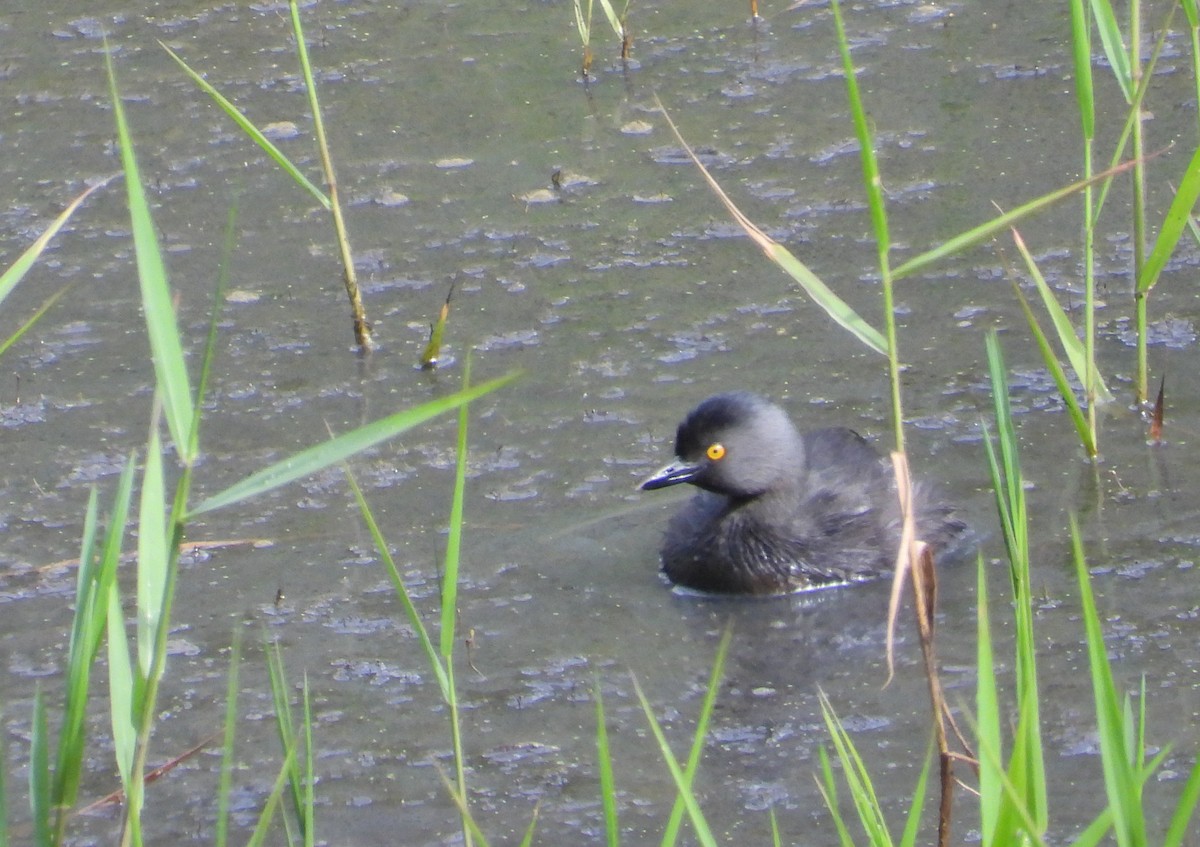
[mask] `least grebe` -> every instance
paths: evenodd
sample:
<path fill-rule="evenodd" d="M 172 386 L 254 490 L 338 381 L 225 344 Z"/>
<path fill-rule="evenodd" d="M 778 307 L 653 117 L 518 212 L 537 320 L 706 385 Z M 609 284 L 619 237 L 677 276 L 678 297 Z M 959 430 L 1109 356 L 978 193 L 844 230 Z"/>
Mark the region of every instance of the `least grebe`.
<path fill-rule="evenodd" d="M 902 531 L 892 466 L 857 433 L 847 428 L 822 429 L 802 436 L 782 408 L 750 392 L 731 392 L 710 397 L 690 412 L 678 427 L 675 445 L 676 460 L 640 484 L 647 491 L 687 482 L 702 489 L 669 521 L 661 553 L 663 571 L 672 583 L 703 592 L 770 594 L 788 593 L 867 581 L 893 569 Z M 950 506 L 931 502 L 924 486 L 915 486 L 917 535 L 937 549 L 946 546 L 966 529 Z"/>

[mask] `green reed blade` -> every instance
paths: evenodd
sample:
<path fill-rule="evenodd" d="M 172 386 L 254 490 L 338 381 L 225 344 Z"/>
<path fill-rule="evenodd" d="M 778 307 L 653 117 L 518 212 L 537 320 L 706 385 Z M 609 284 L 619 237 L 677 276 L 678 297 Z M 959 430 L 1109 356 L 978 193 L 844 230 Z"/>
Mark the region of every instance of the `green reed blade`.
<path fill-rule="evenodd" d="M 227 683 L 222 755 L 217 790 L 217 809 L 214 840 L 217 847 L 226 847 L 228 842 L 229 806 L 232 783 L 237 722 L 237 701 L 238 697 L 242 630 L 238 627 L 234 627 L 230 652 L 230 665 Z"/>
<path fill-rule="evenodd" d="M 469 403 L 459 405 L 454 483 L 444 559 L 442 583 L 440 637 L 440 653 L 447 665 L 452 661 L 456 638 L 456 627 L 459 611 L 457 597 L 458 591 L 468 452 Z M 468 357 L 464 367 L 462 392 L 469 390 L 471 374 L 470 358 Z"/>
<path fill-rule="evenodd" d="M 159 44 L 193 81 L 238 125 L 240 129 L 291 177 L 295 183 L 304 189 L 328 211 L 331 207 L 331 201 L 325 193 L 308 179 L 290 159 L 277 147 L 234 105 L 169 47 L 160 40 Z"/>
<path fill-rule="evenodd" d="M 583 10 L 581 0 L 574 0 L 573 5 L 577 28 L 582 44 L 586 48 L 590 42 L 590 31 L 593 8 L 593 4 L 592 0 L 587 0 L 586 13 Z"/>
<path fill-rule="evenodd" d="M 142 792 L 134 779 L 134 767 L 138 730 L 135 720 L 134 702 L 136 685 L 130 657 L 128 637 L 125 629 L 118 582 L 114 581 L 109 584 L 107 594 L 107 649 L 111 727 L 113 734 L 114 753 L 126 797 L 128 819 L 132 822 L 140 817 Z"/>
<path fill-rule="evenodd" d="M 1120 847 L 1139 847 L 1147 843 L 1140 788 L 1137 771 L 1141 763 L 1128 761 L 1126 747 L 1126 726 L 1108 658 L 1103 631 L 1094 598 L 1078 525 L 1073 514 L 1071 520 L 1072 547 L 1085 629 L 1089 665 L 1093 688 L 1099 745 L 1106 792 L 1113 817 L 1115 836 Z"/>
<path fill-rule="evenodd" d="M 865 764 L 823 690 L 818 691 L 823 718 L 842 767 L 842 771 L 861 826 L 866 834 L 868 843 L 876 847 L 891 847 L 892 841 L 884 813 Z"/>
<path fill-rule="evenodd" d="M 259 471 L 196 505 L 187 515 L 187 520 L 209 511 L 231 505 L 266 492 L 344 461 L 349 458 L 447 411 L 457 408 L 514 380 L 519 374 L 515 372 L 471 388 L 386 417 L 309 448 Z"/>
<path fill-rule="evenodd" d="M 54 236 L 58 233 L 79 207 L 90 195 L 116 178 L 117 174 L 105 178 L 95 183 L 70 202 L 67 206 L 31 245 L 0 276 L 0 303 L 2 303 L 15 286 L 22 280 L 32 266 L 43 253 Z"/>
<path fill-rule="evenodd" d="M 348 466 L 343 465 L 343 472 L 354 495 L 361 515 L 387 571 L 395 592 L 404 608 L 407 619 L 416 634 L 429 666 L 436 676 L 442 698 L 448 702 L 450 694 L 447 674 L 426 627 L 399 572 L 386 541 L 355 477 Z"/>
<path fill-rule="evenodd" d="M 1173 812 L 1163 842 L 1163 847 L 1183 847 L 1185 838 L 1192 830 L 1190 826 L 1190 822 L 1200 800 L 1200 758 L 1197 758 L 1180 794 L 1179 799 Z"/>
<path fill-rule="evenodd" d="M 706 689 L 683 776 L 689 788 L 694 780 L 708 735 L 708 730 L 732 638 L 732 625 L 726 627 L 718 646 Z M 678 794 L 661 843 L 664 847 L 676 843 L 686 805 L 682 796 Z"/>
<path fill-rule="evenodd" d="M 290 764 L 286 772 L 286 783 L 292 810 L 297 820 L 304 820 L 303 788 L 297 754 L 299 741 L 290 699 L 290 691 L 279 643 L 275 640 L 267 648 L 269 678 L 277 736 L 282 750 Z"/>
<path fill-rule="evenodd" d="M 1080 384 L 1086 386 L 1086 375 L 1088 371 L 1086 346 L 1079 338 L 1071 321 L 1044 277 L 1019 232 L 1014 227 L 1012 234 L 1015 242 L 1055 329 L 1056 336 Z M 1112 402 L 1113 396 L 1098 371 L 1093 369 L 1097 399 L 1102 402 Z"/>
<path fill-rule="evenodd" d="M 539 816 L 540 800 L 539 804 L 535 804 L 531 818 L 522 840 L 519 847 L 531 847 L 536 830 Z"/>
<path fill-rule="evenodd" d="M 302 709 L 305 750 L 303 800 L 302 820 L 305 847 L 315 847 L 315 757 L 312 728 L 313 724 L 309 683 L 306 670 L 304 677 L 302 695 Z"/>
<path fill-rule="evenodd" d="M 139 513 L 137 546 L 138 552 L 136 598 L 137 604 L 137 656 L 140 675 L 144 680 L 149 678 L 156 650 L 155 642 L 164 611 L 168 564 L 170 559 L 164 513 L 165 494 L 163 472 L 162 447 L 159 435 L 159 416 L 157 410 L 152 416 L 142 480 Z"/>
<path fill-rule="evenodd" d="M 38 309 L 11 335 L 0 343 L 0 357 L 34 326 L 38 323 L 49 310 L 72 286 L 68 284 L 46 299 Z"/>
<path fill-rule="evenodd" d="M 977 614 L 976 691 L 975 699 L 978 747 L 991 751 L 992 755 L 979 758 L 979 813 L 984 843 L 1003 843 L 996 835 L 1004 801 L 1002 782 L 1003 739 L 1001 733 L 1001 716 L 990 622 L 986 566 L 981 552 L 977 556 Z"/>
<path fill-rule="evenodd" d="M 1095 109 L 1092 67 L 1090 21 L 1083 0 L 1070 0 L 1072 35 L 1071 43 L 1074 68 L 1074 87 L 1081 120 L 1082 133 L 1084 140 L 1093 140 L 1095 135 Z"/>
<path fill-rule="evenodd" d="M 868 120 L 857 82 L 856 72 L 850 53 L 850 47 L 845 31 L 838 0 L 832 0 L 831 6 L 846 83 L 848 101 L 857 139 L 859 143 L 862 174 L 881 266 L 886 271 L 888 252 L 890 248 L 890 235 L 883 193 L 883 186 Z"/>
<path fill-rule="evenodd" d="M 1141 296 L 1155 285 L 1163 269 L 1174 252 L 1197 202 L 1200 198 L 1200 146 L 1193 154 L 1183 178 L 1176 192 L 1151 251 L 1138 276 L 1136 291 Z"/>
<path fill-rule="evenodd" d="M 270 830 L 270 826 L 276 812 L 279 808 L 283 793 L 288 784 L 288 778 L 295 765 L 296 749 L 293 743 L 287 750 L 285 757 L 277 775 L 271 792 L 260 814 L 253 833 L 247 843 L 247 847 L 262 847 Z"/>
<path fill-rule="evenodd" d="M 618 38 L 624 38 L 625 34 L 623 23 L 623 15 L 619 16 L 616 12 L 610 0 L 600 0 L 601 7 L 613 31 Z M 627 12 L 628 6 L 628 0 L 627 0 L 625 8 Z"/>
<path fill-rule="evenodd" d="M 1064 371 L 1028 302 L 1018 286 L 1014 284 L 1014 291 L 1045 364 L 1053 379 L 1066 406 L 1081 442 L 1089 457 L 1096 457 L 1097 449 L 1094 434 Z"/>
<path fill-rule="evenodd" d="M 49 745 L 47 716 L 40 685 L 35 689 L 30 742 L 30 763 L 28 771 L 29 801 L 32 820 L 34 844 L 38 847 L 51 847 L 51 780 L 49 770 Z"/>
<path fill-rule="evenodd" d="M 651 705 L 636 677 L 631 674 L 634 689 L 661 754 L 675 784 L 679 799 L 686 809 L 698 842 L 706 847 L 716 847 L 716 841 L 704 815 L 691 788 L 690 781 L 679 764 L 654 713 Z"/>
<path fill-rule="evenodd" d="M 1108 63 L 1127 103 L 1131 103 L 1133 99 L 1133 76 L 1129 54 L 1124 45 L 1116 15 L 1109 0 L 1089 0 Z"/>
<path fill-rule="evenodd" d="M 110 53 L 105 43 L 105 56 L 109 85 L 125 179 L 144 318 L 150 343 L 157 388 L 162 394 L 165 417 L 177 452 L 187 465 L 194 459 L 188 437 L 193 417 L 192 397 L 167 274 L 156 230 L 145 195 Z"/>
<path fill-rule="evenodd" d="M 818 789 L 834 822 L 838 834 L 841 847 L 854 847 L 854 841 L 850 833 L 840 809 L 838 802 L 837 781 L 833 773 L 831 763 L 824 745 L 817 747 L 821 769 L 821 777 L 817 782 Z"/>
<path fill-rule="evenodd" d="M 709 186 L 735 221 L 767 257 L 798 283 L 808 296 L 836 322 L 873 350 L 886 356 L 887 342 L 883 335 L 864 320 L 805 265 L 781 244 L 772 239 L 750 221 L 732 201 L 696 156 L 682 136 L 657 96 L 655 101 L 676 138 Z"/>
<path fill-rule="evenodd" d="M 609 847 L 619 847 L 620 835 L 615 782 L 600 680 L 597 675 L 593 684 L 593 697 L 595 704 L 596 740 L 601 801 L 604 814 L 605 830 L 605 844 Z"/>
<path fill-rule="evenodd" d="M 922 253 L 892 269 L 893 277 L 897 279 L 914 274 L 949 256 L 958 254 L 971 246 L 994 236 L 999 232 L 1012 226 L 1022 218 L 1043 210 L 1079 191 L 1087 185 L 1108 179 L 1133 167 L 1134 162 L 1126 162 L 1085 179 L 1060 188 L 1027 202 L 984 223 L 953 237 L 937 247 Z"/>
<path fill-rule="evenodd" d="M 915 847 L 920 831 L 921 817 L 923 809 L 927 786 L 933 762 L 937 754 L 932 734 L 925 758 L 924 763 L 913 790 L 905 825 L 898 847 Z"/>

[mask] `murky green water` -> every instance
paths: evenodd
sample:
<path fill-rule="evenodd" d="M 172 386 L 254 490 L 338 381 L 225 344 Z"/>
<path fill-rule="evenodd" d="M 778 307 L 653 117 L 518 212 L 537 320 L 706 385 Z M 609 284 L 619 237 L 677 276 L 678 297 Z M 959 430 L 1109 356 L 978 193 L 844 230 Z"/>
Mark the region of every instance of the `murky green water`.
<path fill-rule="evenodd" d="M 381 349 L 366 363 L 355 357 L 327 220 L 179 72 L 155 41 L 166 41 L 258 121 L 296 121 L 302 134 L 281 144 L 317 177 L 284 7 L 161 3 L 152 7 L 50 3 L 0 14 L 1 247 L 8 263 L 88 180 L 117 171 L 99 31 L 107 28 L 192 351 L 201 349 L 227 208 L 237 202 L 240 236 L 230 284 L 252 296 L 226 305 L 197 485 L 210 493 L 298 447 L 456 388 L 468 349 L 477 379 L 522 368 L 522 381 L 474 406 L 461 627 L 474 643 L 460 670 L 473 805 L 487 834 L 515 843 L 539 803 L 541 844 L 594 840 L 601 827 L 591 685 L 602 680 L 628 843 L 657 842 L 673 793 L 634 696 L 629 671 L 636 673 L 682 753 L 722 626 L 732 618 L 737 633 L 699 785 L 704 808 L 726 843 L 766 843 L 771 805 L 788 842 L 837 843 L 812 779 L 824 734 L 815 697 L 822 687 L 853 728 L 899 818 L 927 740 L 926 698 L 914 639 L 902 642 L 898 680 L 882 691 L 882 586 L 769 602 L 707 601 L 673 595 L 656 576 L 656 543 L 673 500 L 634 492 L 635 481 L 667 457 L 678 417 L 708 393 L 739 386 L 780 398 L 807 428 L 848 423 L 886 444 L 887 392 L 883 362 L 827 323 L 731 225 L 654 110 L 656 93 L 741 207 L 876 323 L 880 307 L 855 149 L 827 7 L 775 10 L 752 26 L 743 7 L 673 2 L 633 11 L 636 64 L 623 73 L 599 44 L 596 81 L 581 86 L 570 5 L 318 4 L 305 9 L 356 251 Z M 1159 791 L 1173 793 L 1197 746 L 1196 424 L 1196 248 L 1183 249 L 1154 293 L 1153 373 L 1168 376 L 1168 445 L 1147 449 L 1141 422 L 1121 407 L 1106 420 L 1100 473 L 1084 463 L 1004 276 L 1020 257 L 1000 240 L 899 284 L 911 449 L 918 472 L 940 479 L 980 531 L 985 558 L 1000 557 L 978 425 L 989 408 L 982 333 L 999 327 L 1011 362 L 1036 534 L 1046 720 L 1060 832 L 1092 817 L 1101 789 L 1065 525 L 1069 510 L 1082 514 L 1118 675 L 1131 686 L 1146 673 L 1154 744 L 1177 743 Z M 431 677 L 337 472 L 195 525 L 192 541 L 266 540 L 262 546 L 219 546 L 190 557 L 180 576 L 173 649 L 152 760 L 170 758 L 220 729 L 231 632 L 247 637 L 235 806 L 247 826 L 273 783 L 277 758 L 260 634 L 279 640 L 293 681 L 307 673 L 317 717 L 319 837 L 338 844 L 435 844 L 455 838 L 456 818 L 435 766 L 448 766 L 449 737 Z M 4 468 L 0 490 L 0 647 L 9 785 L 22 784 L 34 686 L 55 697 L 67 636 L 80 522 L 90 483 L 110 492 L 124 457 L 146 439 L 151 378 L 120 185 L 92 199 L 46 261 L 4 305 L 5 334 L 62 284 L 74 286 L 39 329 L 5 356 L 0 398 Z M 913 254 L 1075 176 L 1079 169 L 1065 11 L 1034 5 L 882 3 L 845 10 L 878 138 L 899 257 Z M 453 470 L 453 425 L 443 420 L 384 447 L 355 466 L 431 623 Z M 1183 37 L 1172 35 L 1150 97 L 1150 149 L 1176 145 L 1153 162 L 1151 204 L 1160 216 L 1197 132 Z M 210 842 L 219 753 L 208 749 L 149 789 L 151 841 Z M 1128 238 L 1114 222 L 1100 248 L 1102 363 L 1124 406 L 1130 394 Z M 942 595 L 942 657 L 953 702 L 972 702 L 974 572 L 948 568 Z M 1077 209 L 1069 202 L 1025 225 L 1025 235 L 1054 285 L 1077 293 Z M 450 284 L 455 283 L 447 366 L 432 376 L 413 367 Z M 117 787 L 104 722 L 97 720 L 85 798 Z M 1107 156 L 1122 117 L 1115 90 L 1103 83 L 1102 155 Z M 116 816 L 81 820 L 78 843 L 111 841 Z M 555 203 L 525 202 L 559 171 L 577 177 Z M 1122 221 L 1129 198 L 1117 188 L 1108 220 Z"/>

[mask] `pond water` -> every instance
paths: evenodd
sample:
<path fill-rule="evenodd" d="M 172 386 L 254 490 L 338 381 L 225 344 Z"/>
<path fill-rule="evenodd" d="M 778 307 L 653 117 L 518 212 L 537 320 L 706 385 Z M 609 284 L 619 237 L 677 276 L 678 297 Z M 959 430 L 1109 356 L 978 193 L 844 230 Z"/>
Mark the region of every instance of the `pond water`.
<path fill-rule="evenodd" d="M 704 396 L 736 386 L 779 398 L 805 428 L 846 424 L 887 445 L 886 364 L 830 323 L 740 234 L 677 147 L 653 101 L 657 94 L 736 202 L 878 326 L 880 307 L 872 243 L 829 7 L 746 9 L 670 1 L 632 10 L 635 60 L 624 69 L 597 10 L 595 79 L 581 85 L 571 4 L 319 3 L 303 9 L 377 351 L 356 356 L 327 218 L 181 74 L 156 41 L 166 42 L 260 123 L 295 122 L 280 145 L 318 177 L 284 4 L 48 3 L 0 13 L 1 248 L 6 266 L 86 182 L 117 171 L 100 33 L 107 30 L 193 361 L 202 348 L 228 207 L 238 204 L 238 234 L 197 475 L 198 494 L 211 493 L 302 446 L 457 388 L 469 352 L 476 380 L 522 369 L 521 380 L 473 405 L 460 629 L 473 640 L 459 667 L 472 805 L 486 834 L 515 844 L 537 808 L 539 844 L 597 840 L 602 829 L 591 687 L 597 679 L 605 695 L 626 843 L 658 841 L 674 791 L 634 695 L 631 672 L 645 689 L 680 756 L 686 750 L 721 630 L 732 620 L 734 640 L 698 785 L 702 806 L 725 843 L 767 843 L 772 806 L 787 842 L 838 843 L 813 779 L 825 735 L 816 695 L 824 689 L 853 732 L 898 823 L 928 740 L 927 698 L 915 639 L 902 627 L 896 680 L 883 688 L 884 585 L 764 601 L 698 599 L 671 593 L 657 575 L 657 540 L 678 496 L 636 492 L 637 480 L 669 458 L 677 419 Z M 967 252 L 898 287 L 910 455 L 919 475 L 936 478 L 976 528 L 1002 621 L 1004 571 L 979 427 L 991 409 L 982 336 L 995 327 L 1006 344 L 1033 516 L 1039 631 L 1056 834 L 1065 837 L 1100 810 L 1102 793 L 1066 516 L 1080 514 L 1119 682 L 1131 688 L 1146 675 L 1153 745 L 1176 744 L 1151 792 L 1166 806 L 1195 756 L 1200 689 L 1196 420 L 1197 248 L 1185 244 L 1152 296 L 1152 374 L 1167 377 L 1167 443 L 1149 448 L 1131 398 L 1128 190 L 1115 189 L 1099 248 L 1101 365 L 1119 399 L 1105 415 L 1099 469 L 1086 462 L 1014 301 L 1008 274 L 1021 260 L 1005 238 Z M 447 722 L 432 678 L 338 471 L 195 524 L 189 540 L 215 542 L 184 560 L 152 765 L 219 731 L 233 630 L 246 635 L 234 803 L 237 826 L 250 827 L 279 766 L 262 640 L 278 641 L 292 682 L 306 675 L 314 704 L 319 840 L 363 845 L 455 843 L 460 828 L 437 769 L 449 767 Z M 5 335 L 64 283 L 71 291 L 3 361 L 0 500 L 0 671 L 9 786 L 23 785 L 33 691 L 59 692 L 83 508 L 93 483 L 109 498 L 124 458 L 146 442 L 152 379 L 120 182 L 95 195 L 4 307 Z M 1048 4 L 876 2 L 844 8 L 881 157 L 898 257 L 906 257 L 1075 177 L 1080 169 L 1066 11 Z M 454 425 L 448 417 L 397 439 L 353 464 L 421 609 L 432 624 L 452 484 Z M 1196 115 L 1184 33 L 1171 34 L 1148 101 L 1151 168 L 1150 218 L 1158 221 L 1195 145 Z M 154 843 L 210 843 L 220 751 L 210 747 L 149 788 L 146 837 Z M 968 706 L 974 695 L 974 568 L 943 568 L 940 651 L 951 702 Z M 1078 203 L 1070 200 L 1023 226 L 1026 239 L 1065 301 L 1079 302 Z M 83 798 L 100 798 L 118 785 L 99 700 Z M 430 374 L 414 366 L 451 283 L 454 289 L 444 366 Z M 1108 157 L 1125 110 L 1100 61 L 1100 157 Z M 75 843 L 109 843 L 119 823 L 115 811 L 78 820 Z M 964 796 L 956 832 L 973 826 Z"/>

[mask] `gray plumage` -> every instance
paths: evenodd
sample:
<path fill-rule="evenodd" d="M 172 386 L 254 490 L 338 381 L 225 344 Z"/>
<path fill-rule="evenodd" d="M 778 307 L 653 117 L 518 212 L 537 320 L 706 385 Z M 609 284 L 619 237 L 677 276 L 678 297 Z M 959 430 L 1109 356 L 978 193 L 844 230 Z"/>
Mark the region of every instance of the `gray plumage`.
<path fill-rule="evenodd" d="M 768 594 L 789 593 L 871 580 L 892 570 L 902 534 L 892 466 L 857 433 L 847 428 L 823 429 L 801 436 L 781 407 L 746 391 L 712 396 L 690 412 L 678 428 L 675 447 L 677 461 L 659 470 L 640 485 L 648 491 L 686 482 L 703 489 L 669 521 L 661 552 L 663 571 L 673 583 L 704 592 Z M 948 505 L 930 502 L 924 486 L 915 489 L 917 535 L 938 550 L 962 534 L 966 526 Z"/>

